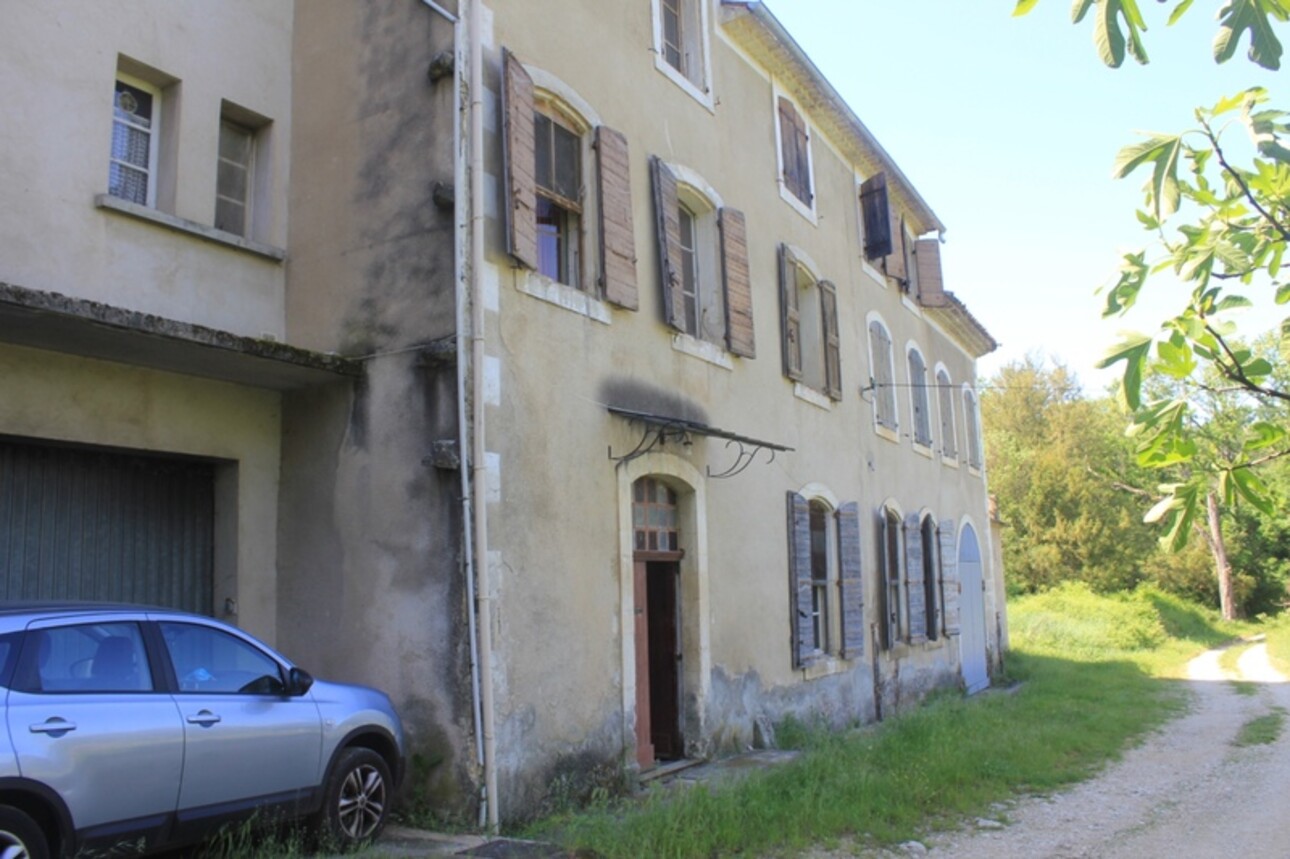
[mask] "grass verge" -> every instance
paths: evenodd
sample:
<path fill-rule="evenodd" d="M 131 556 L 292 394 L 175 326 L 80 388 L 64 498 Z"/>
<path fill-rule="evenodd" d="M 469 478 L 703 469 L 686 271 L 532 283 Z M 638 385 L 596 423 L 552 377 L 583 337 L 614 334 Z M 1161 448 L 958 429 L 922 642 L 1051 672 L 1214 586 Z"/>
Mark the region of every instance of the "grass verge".
<path fill-rule="evenodd" d="M 1269 713 L 1246 722 L 1241 728 L 1233 742 L 1237 747 L 1274 743 L 1280 736 L 1284 727 L 1286 715 L 1286 709 L 1279 707 L 1274 707 Z"/>
<path fill-rule="evenodd" d="M 812 843 L 851 837 L 867 843 L 890 844 L 914 837 L 923 830 L 987 811 L 991 804 L 1018 792 L 1048 791 L 1084 778 L 1136 740 L 1186 707 L 1185 687 L 1173 679 L 1189 655 L 1232 637 L 1215 615 L 1157 592 L 1145 591 L 1124 598 L 1095 596 L 1083 588 L 1064 587 L 1043 595 L 1013 601 L 1008 608 L 1014 636 L 1008 671 L 1021 685 L 1011 693 L 994 692 L 967 701 L 956 694 L 936 695 L 915 711 L 876 726 L 836 734 L 820 729 L 797 731 L 805 754 L 796 762 L 714 788 L 701 786 L 683 791 L 656 789 L 635 800 L 606 802 L 588 810 L 541 821 L 521 833 L 606 857 L 698 857 L 795 852 Z"/>

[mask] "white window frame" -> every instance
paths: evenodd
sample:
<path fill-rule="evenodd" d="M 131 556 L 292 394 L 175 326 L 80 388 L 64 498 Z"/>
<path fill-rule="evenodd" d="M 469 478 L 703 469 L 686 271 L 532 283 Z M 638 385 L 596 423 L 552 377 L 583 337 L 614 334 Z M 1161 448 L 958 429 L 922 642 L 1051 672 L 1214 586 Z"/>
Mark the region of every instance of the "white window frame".
<path fill-rule="evenodd" d="M 116 83 L 120 82 L 145 92 L 152 96 L 153 100 L 151 126 L 147 131 L 149 136 L 147 175 L 147 187 L 144 205 L 149 208 L 156 208 L 159 152 L 161 142 L 163 99 L 161 88 L 133 75 L 118 71 L 113 78 L 112 112 L 111 119 L 113 138 L 118 121 L 116 117 Z M 109 178 L 112 164 L 119 160 L 113 157 L 111 144 L 109 144 Z M 109 181 L 108 195 L 132 203 L 136 202 L 112 193 Z M 127 169 L 137 170 L 139 166 L 126 164 Z"/>
<path fill-rule="evenodd" d="M 224 201 L 242 206 L 242 231 L 224 230 L 247 239 L 254 234 L 256 180 L 258 137 L 257 129 L 224 114 L 220 118 L 217 146 L 216 188 L 215 199 L 215 217 L 213 221 L 218 229 L 225 229 L 217 225 L 220 202 Z M 220 193 L 220 175 L 226 163 L 244 172 L 243 197 L 240 201 Z M 247 158 L 245 163 L 239 163 L 222 155 L 225 127 L 230 127 L 239 133 L 245 135 L 247 143 Z"/>
<path fill-rule="evenodd" d="M 923 352 L 915 342 L 911 341 L 905 345 L 906 369 L 910 394 L 909 401 L 911 420 L 911 439 L 915 449 L 928 455 L 932 453 L 934 438 L 931 416 L 930 400 L 928 396 L 928 369 L 926 357 Z M 914 375 L 912 361 L 914 355 L 917 355 L 922 367 L 922 376 L 921 385 Z M 921 399 L 924 426 L 920 426 L 918 411 Z M 927 439 L 919 438 L 919 434 L 925 428 Z"/>
<path fill-rule="evenodd" d="M 971 472 L 979 475 L 983 469 L 983 441 L 981 435 L 981 426 L 979 416 L 979 399 L 974 391 L 970 386 L 965 384 L 961 390 L 961 395 L 965 417 L 965 423 L 967 439 L 966 461 Z"/>
<path fill-rule="evenodd" d="M 943 363 L 937 362 L 934 374 L 938 414 L 941 418 L 941 442 L 940 449 L 942 462 L 946 465 L 958 468 L 958 423 L 955 418 L 954 398 L 955 388 L 948 370 Z"/>
<path fill-rule="evenodd" d="M 814 174 L 813 142 L 815 137 L 809 118 L 798 101 L 775 84 L 772 88 L 772 109 L 775 121 L 776 139 L 776 181 L 781 198 L 813 225 L 818 225 L 818 218 L 816 206 L 818 199 L 817 186 Z M 806 130 L 807 167 L 810 199 L 810 205 L 799 199 L 788 187 L 784 179 L 784 140 L 779 108 L 779 102 L 781 97 L 787 100 L 802 119 Z"/>
<path fill-rule="evenodd" d="M 655 68 L 708 110 L 715 113 L 715 106 L 712 91 L 709 0 L 677 0 L 678 4 L 687 7 L 682 9 L 681 16 L 685 20 L 687 9 L 692 9 L 699 31 L 693 45 L 701 55 L 695 65 L 698 82 L 671 65 L 666 58 L 664 42 L 663 13 L 662 0 L 651 0 Z"/>
<path fill-rule="evenodd" d="M 894 358 L 894 345 L 891 334 L 891 328 L 879 314 L 871 312 L 866 318 L 865 336 L 872 382 L 874 386 L 870 393 L 873 398 L 873 424 L 875 432 L 880 436 L 894 442 L 899 442 L 899 406 L 896 385 Z M 877 371 L 879 356 L 875 354 L 875 345 L 871 327 L 875 323 L 881 326 L 887 337 L 887 353 L 885 358 L 890 377 L 890 415 L 893 426 L 884 425 L 880 419 L 879 398 L 883 396 Z"/>

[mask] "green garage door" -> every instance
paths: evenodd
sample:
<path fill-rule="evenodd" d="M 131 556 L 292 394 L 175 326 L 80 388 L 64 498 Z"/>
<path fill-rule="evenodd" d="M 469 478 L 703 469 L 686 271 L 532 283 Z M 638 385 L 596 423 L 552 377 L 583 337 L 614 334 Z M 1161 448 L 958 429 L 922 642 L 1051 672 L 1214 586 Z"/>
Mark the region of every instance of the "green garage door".
<path fill-rule="evenodd" d="M 212 586 L 214 467 L 207 462 L 0 438 L 0 599 L 59 599 L 140 602 L 211 614 Z"/>

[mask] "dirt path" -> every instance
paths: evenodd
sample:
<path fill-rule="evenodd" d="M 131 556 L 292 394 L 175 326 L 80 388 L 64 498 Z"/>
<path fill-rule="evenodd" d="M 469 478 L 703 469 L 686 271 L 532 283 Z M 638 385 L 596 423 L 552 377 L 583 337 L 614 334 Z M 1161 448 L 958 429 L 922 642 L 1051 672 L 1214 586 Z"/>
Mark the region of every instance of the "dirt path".
<path fill-rule="evenodd" d="M 1243 724 L 1280 706 L 1290 709 L 1290 684 L 1269 662 L 1264 644 L 1255 644 L 1242 655 L 1234 675 L 1224 674 L 1217 651 L 1206 653 L 1188 665 L 1195 702 L 1189 714 L 1165 727 L 1094 779 L 1053 797 L 1024 799 L 997 811 L 998 821 L 982 820 L 969 830 L 927 838 L 926 844 L 906 844 L 897 854 L 917 854 L 950 859 L 1093 859 L 1154 859 L 1211 859 L 1215 857 L 1290 857 L 1290 816 L 1285 813 L 1286 796 L 1290 796 L 1290 737 L 1283 735 L 1275 744 L 1238 747 L 1232 743 Z M 1254 682 L 1253 694 L 1240 694 L 1231 679 Z"/>

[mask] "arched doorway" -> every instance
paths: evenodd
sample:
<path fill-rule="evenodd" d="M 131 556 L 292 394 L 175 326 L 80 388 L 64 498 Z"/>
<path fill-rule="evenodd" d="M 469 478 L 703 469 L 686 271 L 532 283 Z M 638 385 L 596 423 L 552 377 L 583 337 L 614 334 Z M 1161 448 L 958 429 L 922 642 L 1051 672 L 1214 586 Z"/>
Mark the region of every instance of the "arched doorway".
<path fill-rule="evenodd" d="M 656 477 L 642 477 L 632 485 L 632 512 L 636 677 L 636 738 L 638 764 L 643 768 L 685 756 L 682 719 L 682 632 L 681 563 L 683 556 L 677 491 Z"/>
<path fill-rule="evenodd" d="M 983 577 L 980 547 L 975 531 L 970 524 L 964 526 L 959 540 L 958 555 L 958 565 L 961 585 L 960 604 L 960 621 L 961 627 L 960 644 L 961 672 L 969 695 L 990 686 L 987 665 Z"/>

